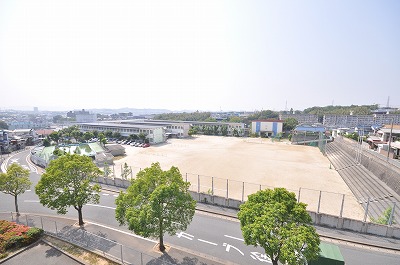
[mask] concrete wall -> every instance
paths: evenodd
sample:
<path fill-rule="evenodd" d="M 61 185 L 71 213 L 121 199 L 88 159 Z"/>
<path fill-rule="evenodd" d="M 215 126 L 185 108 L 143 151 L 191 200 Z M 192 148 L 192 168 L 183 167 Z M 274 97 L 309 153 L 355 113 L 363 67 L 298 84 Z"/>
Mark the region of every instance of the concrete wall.
<path fill-rule="evenodd" d="M 315 225 L 351 231 L 359 233 L 369 234 L 400 239 L 400 227 L 396 227 L 372 223 L 326 214 L 308 211 L 311 217 L 313 224 Z M 200 193 L 192 191 L 189 191 L 193 199 L 198 202 L 221 206 L 239 210 L 239 207 L 243 202 L 239 200 L 232 199 L 205 193 Z M 116 178 L 115 179 L 100 177 L 98 177 L 98 183 L 101 184 L 113 185 L 117 187 L 126 188 L 130 186 L 130 180 L 124 180 Z"/>
<path fill-rule="evenodd" d="M 345 230 L 368 234 L 395 238 L 400 239 L 400 227 L 396 227 L 372 223 L 336 216 L 308 211 L 312 219 L 314 225 L 315 225 Z M 235 209 L 239 209 L 239 207 L 243 202 L 239 200 L 236 200 L 214 195 L 190 191 L 192 198 L 199 202 L 203 203 L 207 203 L 231 208 Z"/>

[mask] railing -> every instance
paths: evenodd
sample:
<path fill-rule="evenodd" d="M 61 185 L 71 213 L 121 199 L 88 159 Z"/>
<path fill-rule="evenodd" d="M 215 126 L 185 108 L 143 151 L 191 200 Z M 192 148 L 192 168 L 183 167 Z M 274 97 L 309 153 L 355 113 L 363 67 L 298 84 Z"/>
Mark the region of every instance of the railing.
<path fill-rule="evenodd" d="M 121 264 L 129 264 L 136 265 L 151 264 L 170 265 L 174 264 L 159 258 L 155 257 L 121 244 L 105 237 L 106 235 L 100 233 L 96 234 L 87 231 L 82 227 L 74 225 L 73 221 L 66 223 L 50 218 L 37 215 L 22 215 L 18 216 L 14 213 L 0 213 L 0 219 L 16 222 L 27 226 L 40 228 L 44 230 L 46 234 L 50 235 L 78 246 L 82 248 L 96 253 Z"/>

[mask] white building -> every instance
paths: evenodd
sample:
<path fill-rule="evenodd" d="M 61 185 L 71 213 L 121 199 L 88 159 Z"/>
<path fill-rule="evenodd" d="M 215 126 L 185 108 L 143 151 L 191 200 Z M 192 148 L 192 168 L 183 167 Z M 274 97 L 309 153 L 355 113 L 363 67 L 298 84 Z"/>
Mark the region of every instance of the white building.
<path fill-rule="evenodd" d="M 252 121 L 251 132 L 256 134 L 263 135 L 268 137 L 271 136 L 275 136 L 282 132 L 283 128 L 283 121 L 281 120 L 272 119 L 269 119 L 265 120 L 258 120 Z"/>
<path fill-rule="evenodd" d="M 101 132 L 109 131 L 113 132 L 119 132 L 123 136 L 127 137 L 130 135 L 138 135 L 141 133 L 145 134 L 150 143 L 155 144 L 165 142 L 165 131 L 162 126 L 154 125 L 144 125 L 132 124 L 109 122 L 101 122 L 97 123 L 81 123 L 77 125 L 82 132 L 98 131 Z"/>

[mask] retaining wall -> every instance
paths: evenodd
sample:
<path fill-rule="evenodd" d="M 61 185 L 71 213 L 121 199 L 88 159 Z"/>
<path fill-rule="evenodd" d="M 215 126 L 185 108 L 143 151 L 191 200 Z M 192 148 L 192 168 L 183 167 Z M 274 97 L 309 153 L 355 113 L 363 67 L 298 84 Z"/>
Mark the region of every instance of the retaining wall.
<path fill-rule="evenodd" d="M 329 227 L 331 228 L 347 230 L 355 232 L 388 237 L 400 239 L 400 228 L 391 226 L 383 225 L 346 218 L 327 214 L 319 213 L 308 211 L 312 219 L 314 225 Z M 234 209 L 239 209 L 239 207 L 243 202 L 239 200 L 236 200 L 210 194 L 198 193 L 193 191 L 189 191 L 193 199 L 199 202 L 203 203 L 207 203 L 220 206 L 228 207 Z"/>

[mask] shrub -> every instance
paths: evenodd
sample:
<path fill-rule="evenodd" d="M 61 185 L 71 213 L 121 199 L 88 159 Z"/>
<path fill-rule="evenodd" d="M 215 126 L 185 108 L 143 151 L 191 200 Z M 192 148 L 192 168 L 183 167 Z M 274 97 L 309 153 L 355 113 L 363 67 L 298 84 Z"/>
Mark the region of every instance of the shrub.
<path fill-rule="evenodd" d="M 23 225 L 16 224 L 15 222 L 11 222 L 3 220 L 0 220 L 0 253 L 2 253 L 9 249 L 22 247 L 30 244 L 38 240 L 43 233 L 43 230 L 38 228 L 31 228 L 27 226 Z"/>

